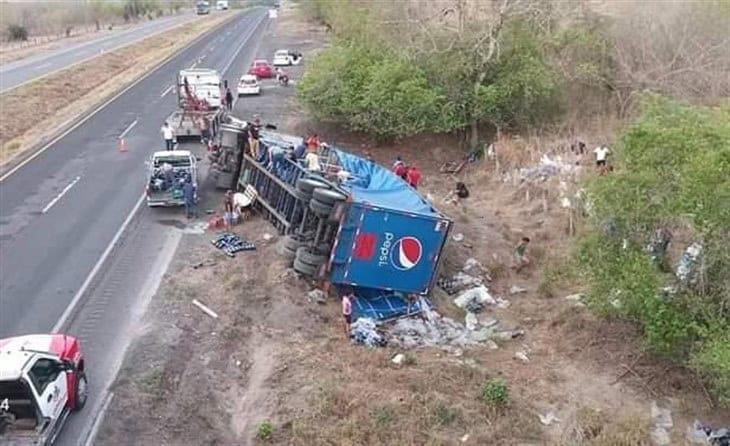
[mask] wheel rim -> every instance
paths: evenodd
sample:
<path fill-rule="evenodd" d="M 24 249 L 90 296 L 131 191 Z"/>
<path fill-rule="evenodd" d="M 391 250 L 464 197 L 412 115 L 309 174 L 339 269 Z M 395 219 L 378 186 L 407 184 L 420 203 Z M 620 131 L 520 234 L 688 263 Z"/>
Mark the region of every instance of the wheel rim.
<path fill-rule="evenodd" d="M 85 403 L 86 400 L 88 396 L 88 390 L 87 381 L 85 377 L 81 377 L 78 381 L 77 385 L 78 387 L 77 391 L 78 395 L 78 399 L 77 403 Z"/>

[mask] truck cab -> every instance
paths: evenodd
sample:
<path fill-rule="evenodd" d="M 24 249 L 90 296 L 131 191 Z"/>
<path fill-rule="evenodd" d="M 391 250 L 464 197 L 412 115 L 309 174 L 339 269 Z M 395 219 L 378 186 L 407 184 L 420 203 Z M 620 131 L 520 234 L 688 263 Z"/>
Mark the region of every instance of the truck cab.
<path fill-rule="evenodd" d="M 206 15 L 210 13 L 210 4 L 208 1 L 202 0 L 203 1 L 198 1 L 196 4 L 196 14 L 201 15 Z"/>
<path fill-rule="evenodd" d="M 0 443 L 39 445 L 51 445 L 70 413 L 81 409 L 85 405 L 88 394 L 88 385 L 79 341 L 71 336 L 55 334 L 53 335 L 30 335 L 4 339 L 0 339 Z"/>
<path fill-rule="evenodd" d="M 152 207 L 167 206 L 184 206 L 183 187 L 186 182 L 191 181 L 197 190 L 197 161 L 195 157 L 190 151 L 182 150 L 158 151 L 153 154 L 147 164 L 148 166 L 146 192 L 148 206 Z"/>
<path fill-rule="evenodd" d="M 210 108 L 217 109 L 221 107 L 221 96 L 222 80 L 218 70 L 200 68 L 196 69 L 181 70 L 178 75 L 178 81 L 177 79 L 179 105 L 182 106 L 187 99 L 185 86 L 186 80 L 188 85 L 188 90 L 200 100 L 205 100 Z"/>

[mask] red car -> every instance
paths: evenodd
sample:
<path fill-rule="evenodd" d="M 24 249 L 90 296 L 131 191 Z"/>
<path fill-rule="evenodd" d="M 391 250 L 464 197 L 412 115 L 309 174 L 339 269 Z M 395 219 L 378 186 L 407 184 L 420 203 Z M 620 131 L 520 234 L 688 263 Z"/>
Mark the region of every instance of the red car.
<path fill-rule="evenodd" d="M 275 76 L 274 68 L 265 60 L 255 60 L 252 65 L 248 72 L 248 73 L 256 76 L 259 78 L 271 78 Z"/>

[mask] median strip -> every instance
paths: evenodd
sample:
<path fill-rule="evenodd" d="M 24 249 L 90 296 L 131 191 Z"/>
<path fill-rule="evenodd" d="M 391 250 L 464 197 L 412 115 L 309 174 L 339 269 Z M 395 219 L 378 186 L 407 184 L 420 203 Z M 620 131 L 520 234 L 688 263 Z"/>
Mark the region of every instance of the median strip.
<path fill-rule="evenodd" d="M 232 18 L 232 14 L 218 14 L 192 23 L 186 23 L 165 32 L 58 72 L 4 93 L 0 95 L 0 109 L 4 116 L 0 123 L 0 167 L 18 160 L 72 125 L 89 112 L 123 90 L 141 76 L 154 69 L 204 34 Z"/>

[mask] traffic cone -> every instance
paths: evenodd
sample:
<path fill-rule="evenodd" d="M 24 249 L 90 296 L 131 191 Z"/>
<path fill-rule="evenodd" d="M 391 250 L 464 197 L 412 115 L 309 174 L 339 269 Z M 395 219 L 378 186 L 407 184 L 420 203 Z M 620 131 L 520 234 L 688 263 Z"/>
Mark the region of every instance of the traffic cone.
<path fill-rule="evenodd" d="M 119 138 L 119 152 L 126 152 L 128 151 L 125 138 Z"/>

